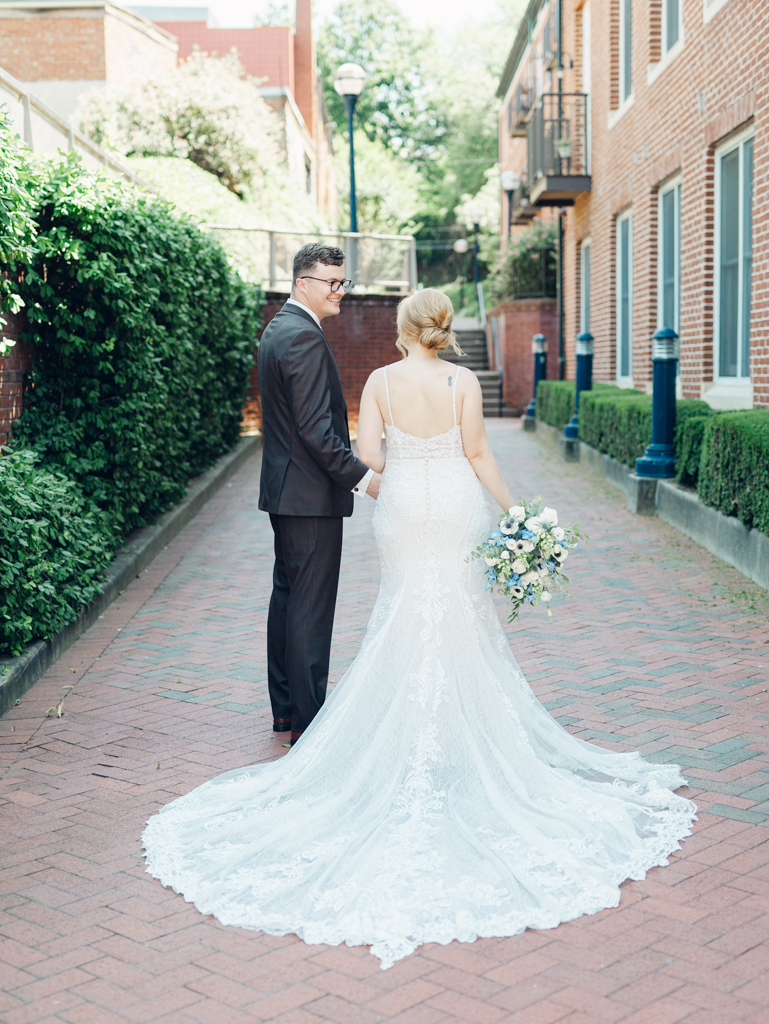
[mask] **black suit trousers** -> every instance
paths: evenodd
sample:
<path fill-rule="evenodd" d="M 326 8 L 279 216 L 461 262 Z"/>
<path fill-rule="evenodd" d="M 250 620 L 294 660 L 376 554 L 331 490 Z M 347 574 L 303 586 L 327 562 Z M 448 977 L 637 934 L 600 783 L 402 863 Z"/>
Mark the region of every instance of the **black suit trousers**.
<path fill-rule="evenodd" d="M 268 619 L 268 685 L 274 719 L 291 719 L 291 730 L 301 732 L 306 729 L 325 701 L 328 678 L 331 640 L 342 550 L 342 518 L 270 514 L 274 535 L 275 559 L 273 586 Z"/>

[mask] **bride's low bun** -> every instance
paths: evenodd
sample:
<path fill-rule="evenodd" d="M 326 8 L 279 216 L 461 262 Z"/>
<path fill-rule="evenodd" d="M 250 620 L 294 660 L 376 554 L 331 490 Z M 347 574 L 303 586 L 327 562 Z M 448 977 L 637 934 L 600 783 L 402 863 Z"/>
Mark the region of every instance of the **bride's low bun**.
<path fill-rule="evenodd" d="M 398 339 L 396 344 L 404 357 L 408 354 L 407 345 L 417 343 L 429 350 L 441 351 L 451 348 L 458 354 L 462 354 L 451 326 L 454 314 L 452 302 L 445 293 L 433 288 L 427 288 L 409 295 L 399 303 L 397 316 Z"/>

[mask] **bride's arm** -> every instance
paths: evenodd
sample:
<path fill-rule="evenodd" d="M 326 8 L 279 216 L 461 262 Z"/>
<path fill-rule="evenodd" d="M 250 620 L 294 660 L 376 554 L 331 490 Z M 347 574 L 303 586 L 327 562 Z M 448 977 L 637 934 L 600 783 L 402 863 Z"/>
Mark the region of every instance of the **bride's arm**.
<path fill-rule="evenodd" d="M 506 509 L 512 506 L 514 502 L 494 456 L 491 451 L 484 424 L 482 392 L 478 379 L 472 372 L 464 371 L 459 378 L 457 385 L 462 391 L 461 427 L 464 450 L 478 478 L 502 508 Z"/>
<path fill-rule="evenodd" d="M 367 466 L 380 474 L 385 467 L 385 456 L 381 449 L 381 441 L 383 426 L 383 419 L 376 395 L 378 382 L 376 378 L 382 375 L 375 372 L 369 378 L 365 386 L 361 397 L 358 426 L 357 449 L 359 459 Z"/>

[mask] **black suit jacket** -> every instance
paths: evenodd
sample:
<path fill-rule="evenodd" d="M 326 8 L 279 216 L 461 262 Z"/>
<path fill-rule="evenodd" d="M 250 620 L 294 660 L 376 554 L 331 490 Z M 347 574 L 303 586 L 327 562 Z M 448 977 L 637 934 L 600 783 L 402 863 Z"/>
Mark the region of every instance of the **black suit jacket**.
<path fill-rule="evenodd" d="M 353 488 L 368 470 L 351 452 L 346 407 L 339 370 L 325 336 L 309 313 L 292 304 L 286 304 L 267 325 L 261 339 L 258 356 L 263 423 L 263 448 L 259 508 L 270 513 L 301 516 L 351 516 L 354 504 Z"/>

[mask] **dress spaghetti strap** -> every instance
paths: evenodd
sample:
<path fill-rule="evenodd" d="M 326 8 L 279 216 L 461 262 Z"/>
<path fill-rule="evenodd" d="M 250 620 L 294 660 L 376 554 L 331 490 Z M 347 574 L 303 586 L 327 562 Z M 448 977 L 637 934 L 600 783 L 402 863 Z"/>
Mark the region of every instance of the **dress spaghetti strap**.
<path fill-rule="evenodd" d="M 457 364 L 452 389 L 452 401 L 453 417 L 454 427 L 457 426 L 456 403 L 456 389 L 457 381 L 461 367 Z"/>
<path fill-rule="evenodd" d="M 388 413 L 390 417 L 390 425 L 394 426 L 394 422 L 391 409 L 389 389 L 387 377 L 386 367 L 382 367 L 383 371 L 386 394 L 387 401 Z"/>

